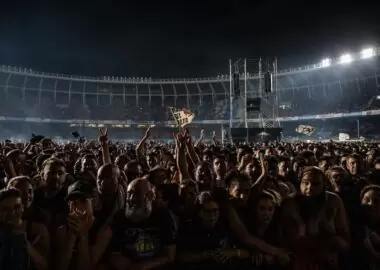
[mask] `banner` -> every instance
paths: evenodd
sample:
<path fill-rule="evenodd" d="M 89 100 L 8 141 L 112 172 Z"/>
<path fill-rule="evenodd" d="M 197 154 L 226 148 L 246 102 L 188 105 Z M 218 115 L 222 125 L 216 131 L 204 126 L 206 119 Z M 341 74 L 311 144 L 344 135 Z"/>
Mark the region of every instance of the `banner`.
<path fill-rule="evenodd" d="M 316 129 L 312 126 L 308 125 L 299 125 L 296 129 L 295 131 L 298 133 L 304 134 L 310 136 L 315 130 Z"/>
<path fill-rule="evenodd" d="M 170 110 L 172 114 L 173 118 L 177 125 L 178 126 L 183 128 L 184 127 L 192 122 L 195 116 L 196 115 L 189 110 L 187 109 L 178 109 L 173 107 L 169 107 Z"/>
<path fill-rule="evenodd" d="M 339 138 L 338 136 L 339 141 L 345 141 L 350 139 L 350 138 L 349 134 L 343 133 L 339 133 Z"/>

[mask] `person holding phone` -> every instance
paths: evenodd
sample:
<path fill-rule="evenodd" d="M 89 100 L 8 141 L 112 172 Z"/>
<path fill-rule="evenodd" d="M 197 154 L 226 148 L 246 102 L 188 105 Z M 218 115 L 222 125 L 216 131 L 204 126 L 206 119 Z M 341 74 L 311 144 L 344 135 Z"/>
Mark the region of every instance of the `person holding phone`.
<path fill-rule="evenodd" d="M 66 224 L 57 229 L 56 238 L 56 242 L 57 246 L 55 252 L 56 253 L 55 268 L 60 270 L 73 269 L 90 269 L 89 243 L 91 238 L 90 233 L 94 219 L 92 201 L 93 188 L 90 184 L 84 181 L 77 181 L 69 186 L 66 201 L 68 205 L 69 213 Z"/>

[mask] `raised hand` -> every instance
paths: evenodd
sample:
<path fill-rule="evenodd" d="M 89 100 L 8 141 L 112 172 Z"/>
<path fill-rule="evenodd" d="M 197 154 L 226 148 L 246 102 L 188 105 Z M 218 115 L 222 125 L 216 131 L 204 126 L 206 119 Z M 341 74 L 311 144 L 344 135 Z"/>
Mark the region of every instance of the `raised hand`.
<path fill-rule="evenodd" d="M 204 129 L 201 129 L 200 134 L 200 138 L 203 139 L 204 137 Z"/>
<path fill-rule="evenodd" d="M 268 167 L 266 161 L 265 163 L 265 159 L 263 153 L 259 153 L 259 160 L 261 168 L 261 171 L 262 175 L 268 175 Z"/>
<path fill-rule="evenodd" d="M 99 142 L 103 145 L 107 143 L 108 143 L 108 128 L 100 128 L 99 131 L 100 131 Z"/>

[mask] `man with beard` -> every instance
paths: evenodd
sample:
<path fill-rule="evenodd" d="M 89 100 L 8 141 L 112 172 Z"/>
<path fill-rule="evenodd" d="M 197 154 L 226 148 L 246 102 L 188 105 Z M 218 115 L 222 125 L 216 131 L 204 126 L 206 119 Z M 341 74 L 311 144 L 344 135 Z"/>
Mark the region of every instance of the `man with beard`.
<path fill-rule="evenodd" d="M 300 176 L 300 193 L 291 198 L 287 198 L 283 203 L 281 212 L 282 217 L 281 221 L 284 239 L 287 248 L 295 252 L 295 267 L 302 267 L 301 265 L 312 267 L 319 267 L 319 269 L 335 269 L 339 268 L 337 255 L 347 251 L 349 247 L 349 236 L 348 223 L 345 209 L 342 201 L 336 194 L 326 191 L 327 184 L 327 180 L 323 172 L 317 167 L 310 166 L 303 169 Z"/>
<path fill-rule="evenodd" d="M 176 224 L 171 213 L 164 209 L 157 209 L 152 206 L 153 196 L 153 192 L 151 184 L 144 179 L 134 179 L 128 186 L 126 207 L 116 215 L 112 225 L 99 232 L 96 245 L 93 249 L 93 262 L 97 264 L 108 246 L 106 256 L 109 266 L 113 269 L 155 269 L 168 266 L 166 265 L 175 259 L 176 244 Z"/>

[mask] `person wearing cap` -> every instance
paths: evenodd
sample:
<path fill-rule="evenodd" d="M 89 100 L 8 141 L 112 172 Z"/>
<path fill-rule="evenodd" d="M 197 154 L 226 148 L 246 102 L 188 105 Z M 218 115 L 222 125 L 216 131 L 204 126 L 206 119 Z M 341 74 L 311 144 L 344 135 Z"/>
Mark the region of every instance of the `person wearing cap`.
<path fill-rule="evenodd" d="M 84 181 L 77 181 L 68 187 L 67 195 L 65 199 L 68 205 L 69 213 L 66 224 L 58 228 L 56 234 L 55 264 L 55 268 L 59 270 L 76 269 L 90 269 L 89 243 L 91 238 L 90 233 L 94 219 L 92 201 L 93 188 L 90 184 Z"/>

